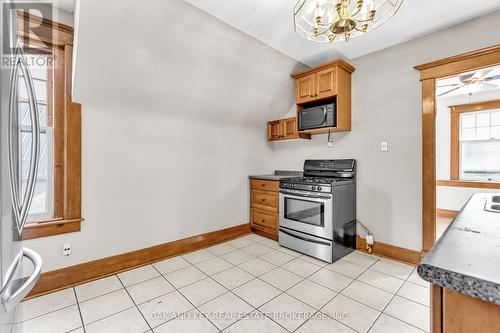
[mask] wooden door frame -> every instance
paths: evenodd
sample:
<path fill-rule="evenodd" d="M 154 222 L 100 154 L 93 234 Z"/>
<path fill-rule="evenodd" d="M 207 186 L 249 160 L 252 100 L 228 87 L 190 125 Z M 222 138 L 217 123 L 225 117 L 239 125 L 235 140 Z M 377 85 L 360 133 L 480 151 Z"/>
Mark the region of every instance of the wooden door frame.
<path fill-rule="evenodd" d="M 425 254 L 430 250 L 435 242 L 436 234 L 436 123 L 436 81 L 439 79 L 457 75 L 461 73 L 481 69 L 500 64 L 500 43 L 493 46 L 465 53 L 413 67 L 420 71 L 420 79 L 422 86 L 422 189 L 423 193 L 422 204 L 422 253 Z"/>
<path fill-rule="evenodd" d="M 457 75 L 461 73 L 481 69 L 500 64 L 500 44 L 493 46 L 424 64 L 413 67 L 420 71 L 420 79 L 422 86 L 422 208 L 422 255 L 426 254 L 434 245 L 436 238 L 436 135 L 436 80 Z M 431 332 L 438 333 L 443 332 L 442 299 L 442 288 L 433 284 L 431 296 Z"/>

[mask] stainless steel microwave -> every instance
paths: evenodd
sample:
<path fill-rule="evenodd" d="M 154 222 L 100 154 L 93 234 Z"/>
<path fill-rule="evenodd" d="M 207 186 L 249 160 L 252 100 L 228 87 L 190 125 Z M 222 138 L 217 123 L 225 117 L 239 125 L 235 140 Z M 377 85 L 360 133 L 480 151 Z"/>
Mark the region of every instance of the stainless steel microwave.
<path fill-rule="evenodd" d="M 336 103 L 330 103 L 322 105 L 306 108 L 299 112 L 298 113 L 298 127 L 300 131 L 311 129 L 323 128 L 332 127 L 336 127 Z"/>

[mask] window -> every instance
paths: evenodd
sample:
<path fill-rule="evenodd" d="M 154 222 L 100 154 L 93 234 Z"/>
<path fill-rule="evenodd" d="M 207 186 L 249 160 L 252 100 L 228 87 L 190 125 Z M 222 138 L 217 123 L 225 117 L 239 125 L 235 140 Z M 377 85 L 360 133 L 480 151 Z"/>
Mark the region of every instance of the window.
<path fill-rule="evenodd" d="M 460 180 L 487 181 L 496 181 L 500 182 L 500 109 L 495 110 L 461 113 L 460 117 Z"/>
<path fill-rule="evenodd" d="M 20 11 L 18 15 L 20 28 L 19 33 L 32 77 L 38 108 L 38 115 L 41 127 L 39 166 L 35 186 L 35 191 L 22 237 L 28 239 L 78 231 L 80 230 L 81 216 L 81 114 L 80 105 L 71 101 L 71 80 L 73 28 L 46 20 Z M 19 173 L 22 185 L 26 187 L 29 165 L 31 158 L 31 141 L 32 135 L 30 113 L 24 79 L 20 73 L 18 93 L 18 98 L 20 129 L 19 148 L 20 160 Z M 32 27 L 36 27 L 37 36 L 31 35 Z"/>
<path fill-rule="evenodd" d="M 500 184 L 500 100 L 490 100 L 481 102 L 450 106 L 451 113 L 451 138 L 450 171 L 450 181 L 462 181 L 466 187 L 468 181 L 473 184 L 481 183 L 481 187 L 488 188 L 497 188 Z"/>

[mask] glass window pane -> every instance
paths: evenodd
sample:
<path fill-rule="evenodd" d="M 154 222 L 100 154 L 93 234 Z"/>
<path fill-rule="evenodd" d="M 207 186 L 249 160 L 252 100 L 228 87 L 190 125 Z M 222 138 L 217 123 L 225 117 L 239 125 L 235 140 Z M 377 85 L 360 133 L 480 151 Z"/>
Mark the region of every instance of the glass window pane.
<path fill-rule="evenodd" d="M 462 114 L 461 117 L 461 128 L 471 128 L 475 127 L 475 115 L 473 114 Z"/>
<path fill-rule="evenodd" d="M 35 192 L 33 201 L 28 214 L 38 214 L 47 212 L 47 196 L 48 166 L 48 155 L 47 134 L 42 133 L 40 137 L 40 158 L 38 168 L 37 178 L 35 188 Z M 27 182 L 28 180 L 31 157 L 31 140 L 32 132 L 21 132 L 21 153 L 22 159 L 20 160 L 21 164 L 21 181 L 23 194 L 26 190 Z"/>
<path fill-rule="evenodd" d="M 491 117 L 491 125 L 494 126 L 500 126 L 500 111 L 494 111 L 496 112 L 492 112 Z"/>
<path fill-rule="evenodd" d="M 471 142 L 463 142 L 461 146 L 461 179 L 468 180 L 485 180 L 500 181 L 500 141 L 475 141 Z"/>
<path fill-rule="evenodd" d="M 29 103 L 25 102 L 20 102 L 18 107 L 20 120 L 21 125 L 27 126 L 31 126 L 31 121 Z M 43 104 L 38 104 L 38 112 L 40 124 L 41 127 L 47 127 L 48 124 L 47 119 L 47 106 Z"/>
<path fill-rule="evenodd" d="M 485 140 L 489 139 L 491 138 L 490 131 L 490 127 L 478 127 L 476 131 L 476 139 Z"/>
<path fill-rule="evenodd" d="M 307 224 L 318 226 L 324 226 L 324 204 L 319 202 L 297 199 L 289 198 L 285 198 L 284 217 L 288 219 Z"/>
<path fill-rule="evenodd" d="M 500 126 L 495 126 L 491 127 L 491 137 L 495 139 L 500 139 Z"/>
<path fill-rule="evenodd" d="M 476 131 L 475 128 L 471 128 L 467 129 L 463 129 L 461 135 L 461 139 L 464 140 L 470 140 L 474 139 L 476 135 Z"/>
<path fill-rule="evenodd" d="M 490 126 L 490 113 L 488 112 L 485 112 L 481 113 L 477 113 L 476 118 L 476 127 L 481 127 Z"/>

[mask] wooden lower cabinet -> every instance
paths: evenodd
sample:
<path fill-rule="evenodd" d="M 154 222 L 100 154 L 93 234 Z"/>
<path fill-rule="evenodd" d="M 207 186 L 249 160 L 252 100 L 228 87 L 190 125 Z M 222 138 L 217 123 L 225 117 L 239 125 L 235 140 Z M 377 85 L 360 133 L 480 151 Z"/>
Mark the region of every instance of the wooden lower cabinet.
<path fill-rule="evenodd" d="M 250 220 L 251 228 L 262 232 L 266 235 L 272 236 L 272 238 L 276 238 L 278 234 L 279 216 L 279 181 L 252 179 L 250 181 Z"/>
<path fill-rule="evenodd" d="M 467 333 L 500 332 L 500 305 L 478 299 L 453 290 L 433 285 L 433 297 L 431 306 L 432 318 L 431 333 Z"/>

